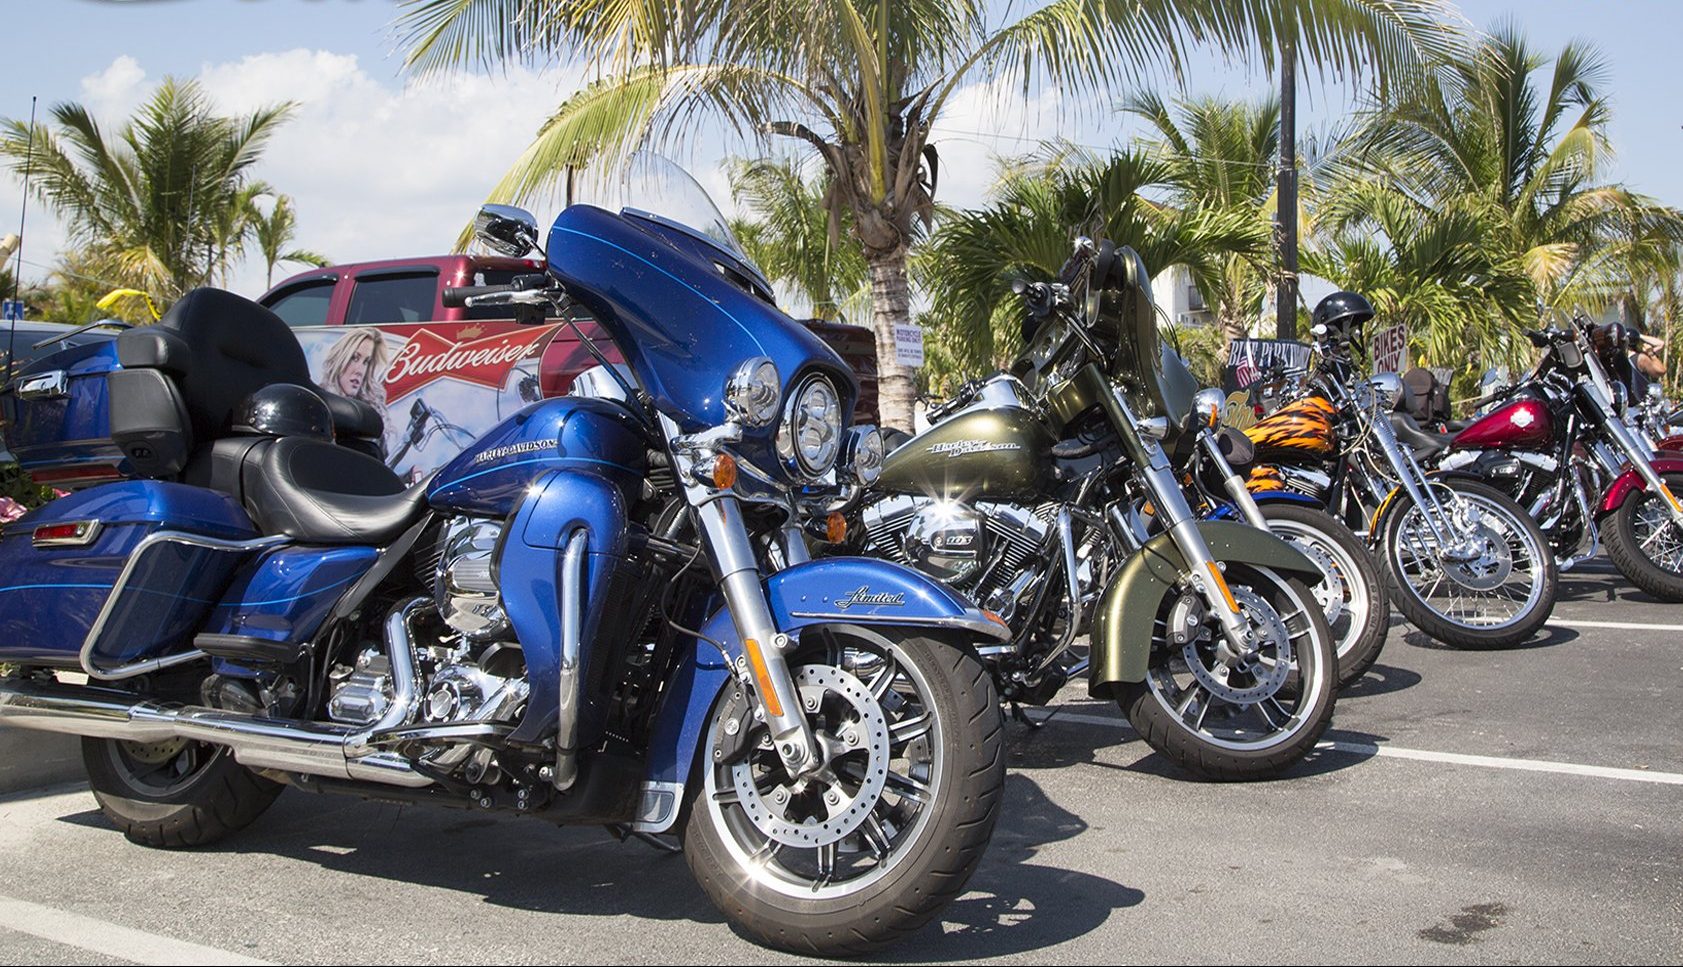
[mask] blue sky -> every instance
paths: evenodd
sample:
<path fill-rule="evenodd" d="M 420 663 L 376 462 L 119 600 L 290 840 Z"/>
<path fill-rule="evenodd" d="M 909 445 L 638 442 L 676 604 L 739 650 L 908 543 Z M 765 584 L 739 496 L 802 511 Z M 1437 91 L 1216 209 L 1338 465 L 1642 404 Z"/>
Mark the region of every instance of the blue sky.
<path fill-rule="evenodd" d="M 445 251 L 464 221 L 551 108 L 579 83 L 568 66 L 415 85 L 402 76 L 389 25 L 396 8 L 381 0 L 13 0 L 0 17 L 8 80 L 0 89 L 0 117 L 27 118 L 31 93 L 45 106 L 68 98 L 88 103 L 100 117 L 121 118 L 166 74 L 200 77 L 230 111 L 289 97 L 300 102 L 297 118 L 278 136 L 259 174 L 297 200 L 302 244 L 344 261 Z M 1683 82 L 1677 80 L 1679 4 L 1672 0 L 1605 2 L 1463 0 L 1459 8 L 1471 23 L 1484 28 L 1507 16 L 1522 24 L 1536 47 L 1550 54 L 1572 38 L 1597 44 L 1608 60 L 1616 161 L 1611 175 L 1669 204 L 1683 206 Z M 1059 91 L 1044 91 L 1028 104 L 1009 91 L 977 85 L 960 97 L 937 135 L 946 162 L 942 201 L 951 204 L 975 203 L 991 178 L 990 156 L 1025 151 L 1038 138 L 1060 135 L 1103 146 L 1127 140 L 1138 126 L 1089 110 L 1074 122 Z M 1248 73 L 1212 54 L 1195 55 L 1188 76 L 1192 92 L 1244 96 L 1273 87 L 1274 79 Z M 39 276 L 63 242 L 62 230 L 32 204 L 26 246 L 25 278 Z M 1311 76 L 1302 91 L 1304 125 L 1325 124 L 1347 113 L 1354 98 L 1342 87 L 1323 91 Z M 725 149 L 718 139 L 705 139 L 689 160 L 717 196 L 723 183 L 714 165 Z M 0 179 L 0 232 L 16 231 L 21 191 L 11 178 Z M 235 280 L 235 288 L 253 295 L 262 288 L 261 269 L 248 266 Z"/>

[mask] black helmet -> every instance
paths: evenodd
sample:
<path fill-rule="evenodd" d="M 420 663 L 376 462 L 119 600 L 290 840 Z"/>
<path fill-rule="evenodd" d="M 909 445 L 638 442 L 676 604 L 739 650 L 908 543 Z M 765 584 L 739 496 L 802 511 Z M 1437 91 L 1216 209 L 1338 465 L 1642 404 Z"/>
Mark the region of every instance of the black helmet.
<path fill-rule="evenodd" d="M 333 437 L 332 418 L 326 402 L 314 391 L 304 386 L 293 384 L 271 384 L 248 396 L 239 406 L 233 422 L 233 430 L 238 433 L 280 437 L 300 436 L 317 438 L 331 441 Z"/>
<path fill-rule="evenodd" d="M 1314 308 L 1311 318 L 1311 326 L 1325 326 L 1326 336 L 1338 342 L 1350 342 L 1355 340 L 1361 326 L 1374 317 L 1375 313 L 1369 301 L 1361 295 L 1350 291 L 1337 291 L 1323 298 Z"/>

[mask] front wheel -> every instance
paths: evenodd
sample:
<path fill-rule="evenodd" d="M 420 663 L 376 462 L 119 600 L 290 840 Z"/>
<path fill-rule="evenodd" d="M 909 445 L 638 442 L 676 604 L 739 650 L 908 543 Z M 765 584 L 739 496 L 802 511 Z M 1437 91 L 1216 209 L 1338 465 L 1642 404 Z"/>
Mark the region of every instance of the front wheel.
<path fill-rule="evenodd" d="M 1128 720 L 1152 748 L 1203 779 L 1246 781 L 1273 778 L 1307 754 L 1331 722 L 1337 679 L 1334 641 L 1317 600 L 1305 585 L 1267 568 L 1229 563 L 1224 576 L 1255 637 L 1253 650 L 1238 660 L 1227 657 L 1221 627 L 1195 592 L 1167 593 L 1158 613 L 1151 663 L 1145 681 L 1125 685 L 1118 701 Z"/>
<path fill-rule="evenodd" d="M 1559 578 L 1555 558 L 1537 525 L 1515 500 L 1486 485 L 1463 479 L 1429 482 L 1443 515 L 1424 509 L 1401 491 L 1380 527 L 1382 553 L 1394 601 L 1412 624 L 1427 635 L 1455 647 L 1478 649 L 1509 647 L 1533 636 L 1552 613 Z"/>
<path fill-rule="evenodd" d="M 878 948 L 923 925 L 962 890 L 990 840 L 1004 781 L 1003 724 L 991 678 L 974 654 L 930 639 L 849 626 L 822 629 L 824 640 L 793 655 L 788 664 L 826 762 L 800 779 L 789 776 L 747 694 L 733 684 L 721 698 L 710 719 L 700 783 L 693 783 L 684 847 L 691 871 L 716 905 L 743 931 L 769 946 L 825 957 L 853 956 Z"/>
<path fill-rule="evenodd" d="M 1683 527 L 1672 520 L 1662 496 L 1647 488 L 1629 495 L 1603 528 L 1608 556 L 1623 575 L 1639 588 L 1662 601 L 1683 603 Z M 1666 474 L 1661 477 L 1674 494 L 1683 493 L 1683 474 Z"/>
<path fill-rule="evenodd" d="M 1311 588 L 1324 613 L 1336 643 L 1339 688 L 1359 680 L 1380 656 L 1389 627 L 1390 607 L 1379 570 L 1360 538 L 1339 520 L 1318 508 L 1282 503 L 1264 503 L 1259 506 L 1270 530 L 1299 549 L 1322 569 L 1322 580 Z"/>

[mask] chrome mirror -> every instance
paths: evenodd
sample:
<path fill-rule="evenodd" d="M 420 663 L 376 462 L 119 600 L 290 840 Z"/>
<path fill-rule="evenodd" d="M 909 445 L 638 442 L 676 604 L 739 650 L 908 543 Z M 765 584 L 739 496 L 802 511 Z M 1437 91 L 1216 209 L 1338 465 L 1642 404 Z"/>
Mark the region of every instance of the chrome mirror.
<path fill-rule="evenodd" d="M 1204 429 L 1216 429 L 1221 426 L 1226 408 L 1226 396 L 1220 389 L 1207 388 L 1195 393 L 1187 419 L 1187 429 L 1193 432 Z"/>
<path fill-rule="evenodd" d="M 481 208 L 475 219 L 474 235 L 476 239 L 496 253 L 515 258 L 523 257 L 535 250 L 541 250 L 537 222 L 532 214 L 519 207 L 488 203 Z"/>
<path fill-rule="evenodd" d="M 1368 380 L 1368 385 L 1381 405 L 1388 405 L 1402 395 L 1404 387 L 1403 381 L 1398 374 L 1390 372 L 1382 372 L 1371 375 Z"/>

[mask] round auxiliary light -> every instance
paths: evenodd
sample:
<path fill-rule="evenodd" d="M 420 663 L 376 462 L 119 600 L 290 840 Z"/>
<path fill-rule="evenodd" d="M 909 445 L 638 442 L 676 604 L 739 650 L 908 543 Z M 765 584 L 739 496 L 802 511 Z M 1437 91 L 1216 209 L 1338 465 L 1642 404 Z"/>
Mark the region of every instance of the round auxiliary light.
<path fill-rule="evenodd" d="M 777 437 L 779 454 L 803 475 L 815 478 L 821 476 L 834 466 L 840 453 L 843 436 L 841 398 L 828 378 L 816 374 L 803 381 L 791 396 L 783 425 Z"/>
<path fill-rule="evenodd" d="M 768 426 L 777 419 L 781 394 L 781 380 L 776 365 L 767 357 L 761 356 L 749 359 L 740 364 L 726 383 L 723 397 L 728 414 L 733 420 L 752 427 Z"/>
<path fill-rule="evenodd" d="M 884 464 L 886 447 L 880 429 L 873 425 L 858 425 L 848 431 L 847 444 L 844 449 L 843 464 L 859 484 L 866 486 L 872 486 L 881 475 Z"/>

